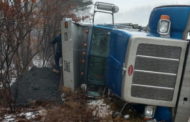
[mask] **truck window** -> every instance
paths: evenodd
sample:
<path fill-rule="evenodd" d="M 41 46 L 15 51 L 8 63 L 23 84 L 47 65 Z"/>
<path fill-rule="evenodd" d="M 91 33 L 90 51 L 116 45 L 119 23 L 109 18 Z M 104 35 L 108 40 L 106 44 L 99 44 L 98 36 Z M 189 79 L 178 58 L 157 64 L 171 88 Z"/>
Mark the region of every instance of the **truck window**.
<path fill-rule="evenodd" d="M 108 48 L 109 44 L 108 39 L 109 41 L 109 34 L 110 32 L 106 30 L 96 29 L 95 29 L 92 37 L 91 46 L 91 55 L 93 55 L 103 57 L 107 57 L 109 49 Z"/>
<path fill-rule="evenodd" d="M 89 58 L 88 69 L 88 83 L 91 84 L 100 85 L 104 85 L 105 83 L 105 76 L 106 60 L 108 55 L 109 47 L 109 35 L 110 31 L 109 30 L 101 29 L 94 29 L 93 35 L 92 36 L 90 52 Z"/>

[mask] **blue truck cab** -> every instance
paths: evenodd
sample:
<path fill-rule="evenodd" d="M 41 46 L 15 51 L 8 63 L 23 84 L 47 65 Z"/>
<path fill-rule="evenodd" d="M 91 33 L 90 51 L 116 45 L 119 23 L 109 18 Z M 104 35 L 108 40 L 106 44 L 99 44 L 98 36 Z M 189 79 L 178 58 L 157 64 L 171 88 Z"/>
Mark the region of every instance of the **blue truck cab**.
<path fill-rule="evenodd" d="M 159 121 L 163 120 L 168 122 L 172 121 L 172 115 L 171 108 L 176 107 L 180 87 L 181 83 L 183 68 L 186 55 L 186 51 L 188 43 L 187 40 L 188 33 L 190 30 L 190 6 L 161 6 L 154 9 L 151 14 L 148 25 L 148 32 L 143 34 L 122 30 L 113 30 L 110 36 L 110 40 L 109 53 L 107 63 L 106 77 L 107 83 L 108 88 L 115 94 L 123 99 L 128 102 L 141 104 L 159 106 L 155 114 L 155 118 Z M 162 15 L 166 15 L 170 17 L 170 23 L 171 21 L 169 36 L 162 36 L 158 31 L 160 18 Z"/>
<path fill-rule="evenodd" d="M 116 95 L 127 102 L 139 104 L 158 106 L 155 116 L 157 120 L 172 121 L 172 113 L 170 108 L 176 107 L 181 81 L 187 46 L 186 38 L 189 31 L 190 13 L 190 6 L 161 6 L 154 9 L 151 14 L 149 21 L 148 28 L 148 32 L 132 32 L 124 29 L 114 28 L 109 29 L 108 45 L 106 46 L 107 50 L 107 55 L 104 57 L 105 61 L 101 65 L 105 68 L 103 73 L 105 85 L 107 87 Z M 161 15 L 165 15 L 169 16 L 171 24 L 170 26 L 169 36 L 162 36 L 158 31 L 159 23 Z M 99 28 L 105 30 L 101 27 L 95 27 L 96 29 Z M 165 113 L 164 116 L 160 113 Z"/>
<path fill-rule="evenodd" d="M 190 20 L 190 6 L 162 6 L 154 9 L 151 14 L 149 21 L 148 28 L 148 33 L 139 33 L 116 29 L 117 30 L 113 30 L 110 36 L 110 40 L 108 60 L 107 73 L 107 85 L 112 89 L 114 93 L 120 96 L 121 96 L 121 92 L 123 79 L 124 78 L 123 73 L 123 66 L 125 62 L 125 58 L 127 58 L 127 51 L 129 40 L 135 36 L 145 36 L 142 38 L 154 38 L 161 39 L 165 37 L 160 37 L 160 35 L 157 30 L 158 28 L 158 24 L 161 15 L 166 15 L 170 16 L 171 20 L 171 28 L 170 37 L 166 39 L 178 39 L 178 41 L 186 40 L 187 34 L 190 28 L 188 28 Z"/>
<path fill-rule="evenodd" d="M 84 26 L 90 30 L 88 34 L 89 36 L 87 41 L 88 45 L 86 60 L 86 67 L 81 68 L 83 73 L 78 73 L 77 67 L 84 66 L 77 62 L 78 56 L 77 50 L 80 50 L 80 40 L 85 40 L 80 35 L 83 35 L 84 25 L 77 25 L 69 21 L 63 21 L 63 35 L 68 35 L 68 38 L 63 37 L 63 51 L 66 54 L 63 54 L 64 62 L 67 69 L 73 69 L 68 71 L 63 69 L 65 84 L 66 87 L 72 87 L 74 90 L 77 83 L 77 78 L 85 75 L 86 78 L 85 83 L 89 86 L 96 86 L 95 89 L 99 87 L 107 87 L 112 93 L 128 103 L 144 105 L 145 116 L 157 119 L 157 121 L 164 121 L 168 122 L 172 121 L 179 122 L 188 121 L 190 113 L 190 101 L 189 103 L 190 95 L 190 74 L 189 76 L 190 68 L 190 61 L 189 42 L 187 41 L 190 33 L 190 6 L 181 5 L 162 6 L 154 8 L 151 13 L 147 28 L 148 31 L 142 31 L 140 32 L 132 30 L 128 28 L 120 28 L 117 24 L 113 25 L 96 25 Z M 71 49 L 72 46 L 74 50 L 68 55 L 67 51 Z M 68 27 L 64 27 L 64 22 L 68 22 Z M 102 4 L 101 9 L 107 4 Z M 108 4 L 113 7 L 113 5 Z M 152 107 L 145 107 L 150 106 Z"/>

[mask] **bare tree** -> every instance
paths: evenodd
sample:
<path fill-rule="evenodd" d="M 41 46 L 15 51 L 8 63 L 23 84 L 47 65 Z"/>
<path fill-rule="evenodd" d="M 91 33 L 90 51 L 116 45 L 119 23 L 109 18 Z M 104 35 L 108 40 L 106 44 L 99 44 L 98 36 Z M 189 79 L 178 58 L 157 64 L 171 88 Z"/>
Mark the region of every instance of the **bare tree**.
<path fill-rule="evenodd" d="M 57 35 L 61 32 L 61 30 L 60 25 L 61 21 L 64 17 L 71 18 L 75 21 L 79 21 L 88 17 L 89 16 L 78 17 L 75 12 L 75 10 L 77 10 L 80 8 L 88 9 L 87 6 L 93 3 L 91 2 L 93 1 L 89 0 L 88 2 L 83 2 L 83 0 L 46 0 L 42 0 L 41 2 L 41 6 L 43 6 L 41 10 L 41 16 L 43 16 L 42 33 L 41 37 L 42 43 L 41 47 L 42 51 L 43 64 L 45 65 L 45 62 L 49 62 L 48 61 L 52 55 L 52 49 L 53 49 L 50 44 L 50 40 L 52 40 Z"/>
<path fill-rule="evenodd" d="M 31 53 L 30 46 L 31 41 L 30 37 L 32 29 L 33 29 L 36 22 L 34 16 L 34 8 L 35 3 L 31 1 L 27 0 L 26 0 L 22 2 L 19 0 L 6 0 L 0 2 L 1 19 L 0 22 L 0 51 L 1 49 L 0 56 L 0 82 L 2 85 L 1 92 L 3 92 L 3 99 L 11 109 L 12 112 L 14 110 L 13 106 L 14 102 L 12 98 L 10 86 L 11 81 L 13 76 L 16 77 L 22 74 L 27 68 L 32 58 L 36 53 Z"/>
<path fill-rule="evenodd" d="M 11 87 L 10 85 L 14 76 L 16 79 L 29 69 L 32 60 L 40 51 L 44 62 L 44 67 L 49 58 L 51 53 L 49 41 L 53 39 L 60 31 L 60 23 L 63 17 L 70 17 L 77 21 L 81 19 L 74 14 L 74 10 L 80 7 L 83 7 L 87 5 L 87 3 L 85 3 L 81 0 L 38 0 L 38 2 L 35 0 L 0 0 L 0 94 L 2 95 L 2 99 L 10 108 L 12 112 L 14 109 L 14 101 L 11 94 Z"/>

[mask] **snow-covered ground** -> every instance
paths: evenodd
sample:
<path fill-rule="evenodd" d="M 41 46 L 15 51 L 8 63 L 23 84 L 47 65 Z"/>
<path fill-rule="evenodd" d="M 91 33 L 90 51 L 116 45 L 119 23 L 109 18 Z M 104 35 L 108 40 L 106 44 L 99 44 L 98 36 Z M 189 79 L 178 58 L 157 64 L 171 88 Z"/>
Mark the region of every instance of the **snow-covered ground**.
<path fill-rule="evenodd" d="M 45 61 L 45 63 L 42 59 L 42 57 L 41 59 L 39 55 L 36 55 L 32 60 L 32 62 L 34 66 L 39 68 L 43 67 L 43 65 L 46 67 L 51 67 L 51 65 L 50 61 Z M 61 62 L 61 61 L 60 60 L 60 62 Z M 60 64 L 60 66 L 61 66 L 61 65 Z"/>
<path fill-rule="evenodd" d="M 1 118 L 0 119 L 1 120 L 3 121 L 1 122 L 18 122 L 17 118 L 23 118 L 27 120 L 33 120 L 39 117 L 40 116 L 45 116 L 47 112 L 46 110 L 42 109 L 42 110 L 31 112 L 24 112 L 16 114 L 6 114 Z"/>
<path fill-rule="evenodd" d="M 16 116 L 11 114 L 9 115 L 3 115 L 5 116 L 1 119 L 3 119 L 2 122 L 11 122 L 15 121 Z"/>
<path fill-rule="evenodd" d="M 99 117 L 104 118 L 112 114 L 112 112 L 110 106 L 104 102 L 104 99 L 99 99 L 101 100 L 93 100 L 89 101 L 89 102 L 88 104 L 90 108 L 94 109 L 94 110 L 93 114 Z"/>
<path fill-rule="evenodd" d="M 39 68 L 43 66 L 43 60 L 40 60 L 42 59 L 38 56 L 35 56 L 32 60 L 33 65 Z M 45 63 L 47 63 L 46 61 Z"/>

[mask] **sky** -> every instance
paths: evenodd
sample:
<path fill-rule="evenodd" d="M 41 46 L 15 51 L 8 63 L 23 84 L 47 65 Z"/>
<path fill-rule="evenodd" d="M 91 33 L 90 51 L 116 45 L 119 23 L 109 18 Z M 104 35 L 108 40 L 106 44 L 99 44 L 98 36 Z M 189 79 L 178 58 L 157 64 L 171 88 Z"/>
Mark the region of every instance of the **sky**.
<path fill-rule="evenodd" d="M 138 24 L 144 26 L 146 26 L 148 23 L 149 17 L 152 10 L 155 7 L 163 5 L 184 5 L 190 5 L 190 0 L 93 0 L 93 2 L 99 1 L 100 2 L 104 2 L 113 3 L 119 7 L 119 12 L 115 14 L 115 22 L 118 23 L 133 23 Z M 111 15 L 107 14 L 98 13 L 95 18 L 95 23 L 105 23 L 103 24 L 111 23 Z"/>

